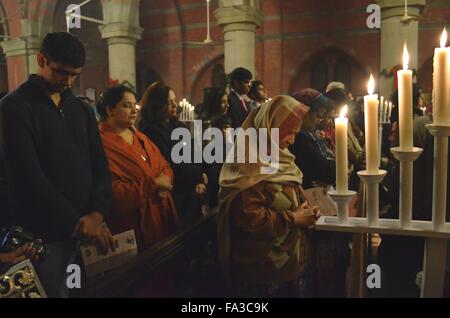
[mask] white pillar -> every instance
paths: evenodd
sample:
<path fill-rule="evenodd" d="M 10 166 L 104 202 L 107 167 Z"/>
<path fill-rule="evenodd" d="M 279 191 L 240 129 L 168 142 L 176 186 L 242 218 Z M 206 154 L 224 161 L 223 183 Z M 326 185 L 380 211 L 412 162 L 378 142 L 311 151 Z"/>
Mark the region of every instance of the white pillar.
<path fill-rule="evenodd" d="M 6 58 L 14 56 L 22 56 L 24 60 L 25 64 L 25 76 L 37 73 L 39 68 L 38 67 L 36 56 L 40 48 L 42 39 L 39 35 L 38 29 L 38 25 L 36 22 L 25 19 L 20 19 L 21 29 L 21 34 L 20 38 L 10 38 L 4 41 L 1 41 L 0 44 L 6 57 Z"/>
<path fill-rule="evenodd" d="M 229 73 L 237 67 L 244 67 L 248 69 L 255 75 L 255 38 L 256 30 L 261 24 L 263 17 L 262 11 L 260 9 L 260 0 L 220 0 L 219 3 L 220 7 L 215 12 L 218 23 L 223 29 L 225 42 L 224 46 L 225 68 L 225 72 Z"/>
<path fill-rule="evenodd" d="M 402 64 L 403 46 L 406 41 L 410 57 L 409 69 L 418 69 L 418 18 L 422 10 L 426 4 L 426 0 L 408 0 L 408 14 L 412 19 L 402 21 L 404 16 L 405 8 L 405 0 L 379 0 L 378 3 L 382 9 L 381 26 L 381 47 L 380 70 L 384 70 L 389 73 L 392 68 L 397 65 Z M 382 96 L 388 97 L 392 94 L 394 85 L 394 77 L 388 77 L 380 76 L 380 92 Z"/>
<path fill-rule="evenodd" d="M 109 77 L 113 80 L 118 80 L 119 83 L 128 82 L 136 90 L 136 43 L 141 37 L 143 30 L 139 25 L 139 0 L 111 0 L 102 2 L 105 25 L 99 27 L 102 38 L 106 40 L 108 46 L 109 64 Z"/>

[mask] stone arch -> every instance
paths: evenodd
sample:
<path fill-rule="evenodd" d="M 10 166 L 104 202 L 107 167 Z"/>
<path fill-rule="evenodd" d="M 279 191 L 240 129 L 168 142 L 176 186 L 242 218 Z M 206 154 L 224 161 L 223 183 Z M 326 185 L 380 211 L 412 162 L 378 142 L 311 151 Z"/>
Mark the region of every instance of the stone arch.
<path fill-rule="evenodd" d="M 220 54 L 212 58 L 206 57 L 202 64 L 196 67 L 198 70 L 193 79 L 191 88 L 189 98 L 193 104 L 199 104 L 203 99 L 203 88 L 207 88 L 213 86 L 213 74 L 214 68 L 218 65 L 222 65 L 223 69 L 224 58 L 224 54 Z"/>
<path fill-rule="evenodd" d="M 136 92 L 139 100 L 140 99 L 141 99 L 145 91 L 148 87 L 148 86 L 157 81 L 161 81 L 162 79 L 161 75 L 151 67 L 145 65 L 140 63 L 137 63 L 136 71 L 137 73 L 136 84 L 137 82 Z"/>
<path fill-rule="evenodd" d="M 417 80 L 424 93 L 426 101 L 426 102 L 431 103 L 431 97 L 433 86 L 433 56 L 429 56 L 424 62 L 418 69 L 417 76 Z"/>
<path fill-rule="evenodd" d="M 299 89 L 313 86 L 320 91 L 324 91 L 327 84 L 331 81 L 341 81 L 345 83 L 348 90 L 360 95 L 364 93 L 364 88 L 361 84 L 368 75 L 366 71 L 358 61 L 349 54 L 342 50 L 334 47 L 323 48 L 306 57 L 302 62 L 291 82 L 290 87 L 291 92 Z"/>
<path fill-rule="evenodd" d="M 145 70 L 149 68 L 153 69 L 158 75 L 174 89 L 177 94 L 181 96 L 185 94 L 185 87 L 187 86 L 185 78 L 185 59 L 186 53 L 182 44 L 184 40 L 184 28 L 183 15 L 181 9 L 182 1 L 173 0 L 169 1 L 161 0 L 148 1 L 142 0 L 139 7 L 140 13 L 140 26 L 144 28 L 142 38 L 137 44 L 137 65 Z M 142 81 L 144 74 L 138 74 Z M 171 50 L 165 50 L 170 46 Z M 137 72 L 139 73 L 139 68 L 137 68 Z"/>
<path fill-rule="evenodd" d="M 49 0 L 40 0 L 38 1 L 34 1 L 30 3 L 27 14 L 29 19 L 37 23 L 37 28 L 38 32 L 37 36 L 44 37 L 48 32 L 52 32 L 54 29 L 54 19 L 55 13 L 61 1 Z"/>

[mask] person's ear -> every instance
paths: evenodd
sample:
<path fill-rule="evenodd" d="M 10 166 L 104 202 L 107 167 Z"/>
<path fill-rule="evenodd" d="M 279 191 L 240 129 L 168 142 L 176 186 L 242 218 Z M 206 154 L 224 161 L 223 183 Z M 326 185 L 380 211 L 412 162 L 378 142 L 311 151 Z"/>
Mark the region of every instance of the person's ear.
<path fill-rule="evenodd" d="M 111 107 L 110 106 L 106 106 L 105 108 L 105 112 L 106 112 L 108 118 L 113 117 L 114 117 L 114 115 Z"/>
<path fill-rule="evenodd" d="M 37 55 L 37 62 L 39 66 L 39 67 L 43 68 L 45 64 L 45 58 L 44 54 L 43 54 L 39 52 Z"/>

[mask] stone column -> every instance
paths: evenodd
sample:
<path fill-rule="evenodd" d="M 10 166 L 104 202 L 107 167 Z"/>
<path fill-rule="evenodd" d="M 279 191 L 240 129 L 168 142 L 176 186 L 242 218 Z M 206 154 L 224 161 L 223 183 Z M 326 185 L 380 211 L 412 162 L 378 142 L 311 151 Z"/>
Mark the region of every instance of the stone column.
<path fill-rule="evenodd" d="M 385 70 L 388 74 L 394 66 L 404 63 L 402 61 L 404 43 L 406 42 L 410 58 L 409 69 L 413 69 L 417 70 L 418 66 L 418 26 L 419 28 L 418 18 L 422 10 L 426 4 L 426 0 L 408 0 L 408 14 L 412 19 L 403 20 L 405 11 L 404 0 L 379 0 L 378 3 L 381 8 L 381 48 L 380 67 L 381 71 Z M 380 91 L 381 95 L 388 97 L 392 94 L 394 86 L 394 77 L 388 77 L 381 75 L 380 80 Z"/>
<path fill-rule="evenodd" d="M 229 74 L 235 67 L 244 67 L 248 69 L 255 75 L 255 36 L 256 30 L 261 24 L 264 15 L 260 9 L 260 0 L 219 0 L 219 7 L 215 12 L 218 23 L 223 29 L 225 42 L 224 46 L 225 68 L 225 72 Z"/>
<path fill-rule="evenodd" d="M 21 38 L 12 37 L 0 42 L 0 45 L 6 58 L 8 70 L 8 81 L 9 91 L 15 88 L 27 79 L 30 74 L 37 74 L 39 69 L 36 56 L 40 48 L 42 39 L 38 34 L 38 24 L 35 22 L 28 19 L 20 19 L 21 27 Z"/>
<path fill-rule="evenodd" d="M 104 19 L 105 24 L 99 27 L 102 38 L 106 40 L 108 46 L 109 64 L 109 76 L 111 80 L 119 81 L 119 83 L 128 82 L 136 90 L 136 43 L 141 37 L 143 30 L 139 25 L 139 0 L 110 0 L 108 1 L 102 1 Z"/>

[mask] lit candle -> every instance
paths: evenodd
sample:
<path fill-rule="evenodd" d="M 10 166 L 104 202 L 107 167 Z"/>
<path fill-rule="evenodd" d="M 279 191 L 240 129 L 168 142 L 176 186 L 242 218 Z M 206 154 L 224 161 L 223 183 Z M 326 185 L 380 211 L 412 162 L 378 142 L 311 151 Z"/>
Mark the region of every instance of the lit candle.
<path fill-rule="evenodd" d="M 386 101 L 384 103 L 384 122 L 387 123 L 389 119 L 388 117 L 389 111 L 389 103 L 390 102 Z"/>
<path fill-rule="evenodd" d="M 347 113 L 348 109 L 346 104 L 341 110 L 339 118 L 335 118 L 335 128 L 336 150 L 336 189 L 337 193 L 346 193 L 348 190 L 348 151 L 347 140 L 348 118 L 345 117 Z"/>
<path fill-rule="evenodd" d="M 374 94 L 374 90 L 375 82 L 372 74 L 368 83 L 368 95 L 364 96 L 365 122 L 365 130 L 366 134 L 365 136 L 366 158 L 366 164 L 368 173 L 377 173 L 379 169 L 378 142 L 378 123 L 377 119 L 378 109 L 378 96 Z"/>
<path fill-rule="evenodd" d="M 388 120 L 390 123 L 391 114 L 393 106 L 392 102 L 389 102 L 389 109 L 388 116 Z"/>
<path fill-rule="evenodd" d="M 445 29 L 444 30 L 441 37 L 440 45 L 441 47 L 435 49 L 434 60 L 433 90 L 433 123 L 437 125 L 450 125 L 450 53 L 450 47 L 445 47 L 447 39 L 447 33 Z"/>
<path fill-rule="evenodd" d="M 403 60 L 403 70 L 398 70 L 398 85 L 399 107 L 399 124 L 400 148 L 404 150 L 411 150 L 413 146 L 413 108 L 412 85 L 412 71 L 408 69 L 409 60 L 409 56 L 406 45 L 404 45 Z"/>

